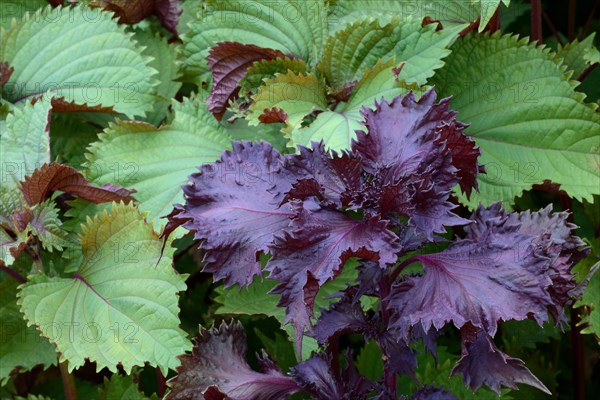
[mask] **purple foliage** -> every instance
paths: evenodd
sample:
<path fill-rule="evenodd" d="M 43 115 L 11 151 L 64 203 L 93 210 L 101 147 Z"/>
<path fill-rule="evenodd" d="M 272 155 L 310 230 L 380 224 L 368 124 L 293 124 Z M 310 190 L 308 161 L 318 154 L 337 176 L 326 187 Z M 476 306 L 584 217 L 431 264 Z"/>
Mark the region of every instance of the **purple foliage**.
<path fill-rule="evenodd" d="M 541 325 L 551 316 L 559 323 L 564 321 L 564 307 L 570 303 L 576 286 L 571 269 L 585 254 L 582 240 L 573 235 L 574 226 L 567 221 L 567 213 L 554 213 L 548 208 L 535 213 L 506 213 L 499 204 L 478 208 L 468 220 L 457 215 L 449 196 L 457 185 L 468 196 L 476 186 L 476 176 L 484 170 L 476 163 L 480 151 L 464 132 L 465 125 L 457 121 L 447 99 L 437 102 L 433 89 L 417 100 L 412 93 L 388 102 L 383 100 L 372 110 L 364 108 L 365 132 L 358 132 L 351 149 L 340 154 L 326 152 L 323 142 L 300 148 L 296 155 L 282 155 L 265 143 L 238 142 L 215 163 L 203 166 L 184 188 L 186 204 L 175 206 L 165 233 L 181 225 L 194 232 L 205 252 L 205 269 L 227 285 L 247 285 L 262 272 L 258 256 L 269 253 L 271 257 L 263 269 L 278 283 L 272 292 L 281 295 L 279 305 L 286 308 L 286 320 L 295 326 L 298 351 L 304 334 L 309 334 L 331 351 L 341 334 L 357 333 L 376 341 L 385 358 L 385 376 L 382 382 L 368 382 L 353 370 L 351 358 L 343 370 L 328 356 L 316 356 L 296 366 L 292 372 L 295 384 L 320 399 L 365 399 L 377 392 L 374 398 L 395 398 L 395 374 L 415 375 L 416 356 L 409 343 L 422 339 L 426 350 L 435 355 L 435 343 L 441 329 L 451 323 L 462 332 L 464 354 L 454 369 L 474 391 L 485 384 L 494 391 L 524 383 L 547 390 L 521 363 L 495 348 L 492 339 L 501 321 L 533 319 Z M 357 281 L 313 324 L 315 298 L 320 288 L 339 274 L 350 257 L 360 259 Z M 443 251 L 428 252 L 428 244 L 446 240 L 441 236 L 449 226 L 461 226 L 466 235 L 453 239 Z M 414 399 L 454 398 L 440 389 L 427 387 L 414 394 Z M 364 295 L 379 297 L 377 309 L 364 311 L 359 300 Z M 416 262 L 423 266 L 422 274 L 402 275 L 404 268 Z"/>

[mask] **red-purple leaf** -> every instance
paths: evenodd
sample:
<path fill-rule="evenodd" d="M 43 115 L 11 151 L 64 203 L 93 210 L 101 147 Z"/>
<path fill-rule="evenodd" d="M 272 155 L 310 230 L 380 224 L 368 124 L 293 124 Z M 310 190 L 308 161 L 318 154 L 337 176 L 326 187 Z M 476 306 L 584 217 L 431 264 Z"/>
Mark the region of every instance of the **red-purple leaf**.
<path fill-rule="evenodd" d="M 205 250 L 205 266 L 204 271 L 214 273 L 215 280 L 224 279 L 226 287 L 234 284 L 249 285 L 255 276 L 261 272 L 261 267 L 258 257 L 259 253 L 268 251 L 268 245 L 272 243 L 274 235 L 290 224 L 290 219 L 295 215 L 288 204 L 283 204 L 280 208 L 277 194 L 287 192 L 291 184 L 285 174 L 285 159 L 268 143 L 233 142 L 233 151 L 225 151 L 217 163 L 201 166 L 201 172 L 190 176 L 190 184 L 183 186 L 186 199 L 186 205 L 177 207 L 170 216 L 171 226 L 181 224 L 187 229 L 195 232 L 196 239 L 202 240 L 201 248 Z"/>
<path fill-rule="evenodd" d="M 214 114 L 219 121 L 224 114 L 228 103 L 230 99 L 234 98 L 239 90 L 238 84 L 240 80 L 244 78 L 248 70 L 254 62 L 262 60 L 272 60 L 278 58 L 284 58 L 285 54 L 280 51 L 272 49 L 259 47 L 254 45 L 235 42 L 220 42 L 210 50 L 208 57 L 208 64 L 213 74 L 213 79 L 214 83 L 208 100 L 209 111 Z"/>
<path fill-rule="evenodd" d="M 314 200 L 308 200 L 303 203 L 299 202 L 293 203 L 297 216 L 282 237 L 277 237 L 271 249 L 272 256 L 266 267 L 270 272 L 270 278 L 278 280 L 280 284 L 275 287 L 272 292 L 282 295 L 279 304 L 286 307 L 286 322 L 293 322 L 299 345 L 305 328 L 311 325 L 310 318 L 313 314 L 314 299 L 320 287 L 340 273 L 342 267 L 348 258 L 353 257 L 377 261 L 382 269 L 387 264 L 396 262 L 396 253 L 399 249 L 397 236 L 387 229 L 387 223 L 376 217 L 363 221 L 353 219 L 340 212 L 321 208 Z"/>
<path fill-rule="evenodd" d="M 418 102 L 412 92 L 403 97 L 396 97 L 389 103 L 384 100 L 376 105 L 375 110 L 363 109 L 368 132 L 357 132 L 357 138 L 352 147 L 353 151 L 364 159 L 364 169 L 375 177 L 367 191 L 373 204 L 366 204 L 367 211 L 373 214 L 380 212 L 386 219 L 391 212 L 409 217 L 409 223 L 417 228 L 420 234 L 431 242 L 435 233 L 443 233 L 445 226 L 460 225 L 469 222 L 457 216 L 451 211 L 455 206 L 448 201 L 452 188 L 464 177 L 465 189 L 469 188 L 467 183 L 478 171 L 477 164 L 472 162 L 473 154 L 467 151 L 470 140 L 461 133 L 465 126 L 455 120 L 456 113 L 449 109 L 449 100 L 445 99 L 436 104 L 436 93 L 430 89 Z"/>
<path fill-rule="evenodd" d="M 423 277 L 411 277 L 400 283 L 392 296 L 391 305 L 396 311 L 394 324 L 406 338 L 409 327 L 420 324 L 426 332 L 432 326 L 439 330 L 451 320 L 458 329 L 470 323 L 494 336 L 498 320 L 523 320 L 532 314 L 540 324 L 547 320 L 546 307 L 553 303 L 546 289 L 551 281 L 544 276 L 548 266 L 548 259 L 536 254 L 532 246 L 536 238 L 518 232 L 512 224 L 500 224 L 495 231 L 478 240 L 469 239 L 459 240 L 442 252 L 417 256 L 413 259 L 420 261 L 426 269 Z M 516 251 L 520 245 L 522 251 Z"/>
<path fill-rule="evenodd" d="M 132 200 L 131 194 L 135 193 L 135 190 L 124 188 L 116 185 L 108 184 L 101 187 L 95 186 L 89 183 L 80 172 L 73 168 L 68 166 L 56 163 L 50 163 L 36 169 L 31 176 L 26 176 L 24 180 L 20 184 L 20 188 L 27 202 L 30 206 L 40 203 L 48 197 L 53 191 L 58 190 L 77 196 L 97 204 L 101 203 L 124 200 L 128 202 Z"/>
<path fill-rule="evenodd" d="M 478 209 L 473 218 L 477 223 L 466 227 L 469 236 L 478 239 L 489 232 L 496 224 L 506 219 L 508 224 L 518 225 L 520 234 L 532 235 L 536 238 L 533 244 L 538 254 L 548 258 L 550 262 L 547 274 L 552 284 L 547 288 L 553 302 L 548 309 L 556 322 L 566 322 L 564 307 L 571 303 L 572 299 L 569 294 L 577 285 L 573 279 L 575 275 L 570 271 L 577 263 L 588 254 L 588 249 L 584 249 L 585 243 L 579 237 L 572 235 L 577 226 L 567 221 L 569 214 L 565 212 L 553 213 L 551 205 L 538 212 L 531 212 L 527 211 L 520 214 L 508 214 L 500 209 L 500 204 L 495 204 L 486 209 L 482 208 Z M 547 279 L 542 283 L 548 283 Z"/>
<path fill-rule="evenodd" d="M 113 12 L 119 19 L 119 23 L 130 24 L 136 24 L 154 14 L 164 27 L 175 35 L 177 35 L 177 26 L 182 9 L 179 7 L 180 0 L 92 0 L 89 5 L 100 7 Z"/>
<path fill-rule="evenodd" d="M 265 358 L 261 363 L 264 371 L 258 372 L 251 369 L 246 361 L 246 338 L 242 325 L 238 322 L 233 322 L 229 325 L 223 322 L 219 328 L 201 329 L 199 337 L 191 355 L 184 355 L 180 357 L 182 364 L 178 369 L 178 375 L 168 382 L 171 390 L 165 399 L 174 400 L 202 399 L 209 400 L 218 400 L 226 398 L 236 400 L 278 400 L 283 399 L 301 390 L 292 378 L 286 376 Z"/>
<path fill-rule="evenodd" d="M 299 153 L 290 157 L 291 168 L 295 175 L 300 178 L 289 193 L 286 199 L 297 199 L 304 200 L 312 196 L 317 197 L 323 204 L 333 208 L 347 207 L 354 203 L 357 196 L 360 192 L 361 187 L 362 161 L 358 158 L 347 153 L 343 153 L 339 155 L 334 152 L 327 152 L 323 142 L 319 143 L 313 142 L 311 149 L 298 145 Z"/>
<path fill-rule="evenodd" d="M 537 388 L 550 395 L 550 391 L 524 365 L 522 360 L 513 358 L 502 352 L 496 347 L 491 338 L 482 330 L 474 330 L 471 325 L 462 330 L 462 355 L 452 372 L 452 376 L 462 372 L 464 384 L 476 391 L 484 384 L 499 395 L 501 386 L 518 389 L 516 383 L 523 383 Z"/>
<path fill-rule="evenodd" d="M 464 129 L 468 126 L 457 121 L 453 121 L 448 124 L 444 124 L 438 128 L 440 135 L 437 143 L 444 143 L 446 147 L 450 152 L 452 156 L 452 164 L 457 170 L 456 174 L 460 179 L 459 184 L 462 190 L 469 199 L 473 188 L 478 189 L 477 178 L 477 174 L 484 172 L 483 167 L 478 165 L 477 160 L 481 153 L 480 149 L 476 147 L 476 143 L 468 136 L 464 134 Z"/>

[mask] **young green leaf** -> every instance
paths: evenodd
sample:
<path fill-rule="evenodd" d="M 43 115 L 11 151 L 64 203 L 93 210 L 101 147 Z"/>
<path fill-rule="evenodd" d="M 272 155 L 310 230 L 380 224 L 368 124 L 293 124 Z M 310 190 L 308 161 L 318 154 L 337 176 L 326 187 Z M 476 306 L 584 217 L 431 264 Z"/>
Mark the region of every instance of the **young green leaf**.
<path fill-rule="evenodd" d="M 114 182 L 137 190 L 135 197 L 141 210 L 149 212 L 149 217 L 158 231 L 167 221 L 160 218 L 170 212 L 172 205 L 183 201 L 183 193 L 180 188 L 187 180 L 188 175 L 194 172 L 198 165 L 213 162 L 219 158 L 222 152 L 230 147 L 231 139 L 225 130 L 207 110 L 199 97 L 185 99 L 182 103 L 174 102 L 175 119 L 171 125 L 164 126 L 158 129 L 152 125 L 136 121 L 119 122 L 110 125 L 100 137 L 100 141 L 93 144 L 88 148 L 87 175 L 93 183 L 100 185 Z"/>
<path fill-rule="evenodd" d="M 251 112 L 248 118 L 251 123 L 258 124 L 261 115 L 266 111 L 276 108 L 283 110 L 288 116 L 286 123 L 289 129 L 299 126 L 305 117 L 312 112 L 316 110 L 327 110 L 327 102 L 324 85 L 320 81 L 314 74 L 297 74 L 289 70 L 286 74 L 276 74 L 275 79 L 265 79 L 265 84 L 259 88 L 258 93 L 252 97 L 254 101 L 250 108 Z"/>
<path fill-rule="evenodd" d="M 596 272 L 592 277 L 580 301 L 575 304 L 576 307 L 580 307 L 585 306 L 589 307 L 589 314 L 582 318 L 581 325 L 586 324 L 585 328 L 581 331 L 584 333 L 593 334 L 600 336 L 600 273 Z"/>
<path fill-rule="evenodd" d="M 241 95 L 246 95 L 249 93 L 256 93 L 257 89 L 264 84 L 263 80 L 267 78 L 272 80 L 276 74 L 285 74 L 291 71 L 297 74 L 306 74 L 307 70 L 306 62 L 300 59 L 286 57 L 284 58 L 277 58 L 273 60 L 263 60 L 254 62 L 252 66 L 247 71 L 246 75 L 239 83 Z"/>
<path fill-rule="evenodd" d="M 94 109 L 111 110 L 131 116 L 137 115 L 142 116 L 152 108 L 153 98 L 151 94 L 156 82 L 152 79 L 156 71 L 148 66 L 149 58 L 143 56 L 130 35 L 112 19 L 113 14 L 84 6 L 70 7 L 45 8 L 2 31 L 0 51 L 0 61 L 8 62 L 15 70 L 5 88 L 5 99 L 15 103 L 24 102 L 43 95 L 54 98 L 57 104 L 70 109 L 71 105 Z"/>
<path fill-rule="evenodd" d="M 441 61 L 451 52 L 447 48 L 452 44 L 465 25 L 448 28 L 438 31 L 435 24 L 422 26 L 421 22 L 416 20 L 404 20 L 395 18 L 382 27 L 377 20 L 362 20 L 351 25 L 329 37 L 324 47 L 322 59 L 318 67 L 336 91 L 345 84 L 359 80 L 369 68 L 373 67 L 379 60 L 384 63 L 393 57 L 404 63 L 400 79 L 423 86 L 435 71 L 445 64 Z"/>
<path fill-rule="evenodd" d="M 600 52 L 594 45 L 595 32 L 580 42 L 577 38 L 572 42 L 568 43 L 564 46 L 559 45 L 558 49 L 555 56 L 555 60 L 560 63 L 562 59 L 563 64 L 567 65 L 567 70 L 573 71 L 572 79 L 576 79 L 592 64 L 600 62 Z"/>
<path fill-rule="evenodd" d="M 478 31 L 482 33 L 502 3 L 507 7 L 510 5 L 510 0 L 479 0 L 480 6 L 480 21 Z"/>
<path fill-rule="evenodd" d="M 469 202 L 459 193 L 461 201 L 473 208 L 479 201 L 487 205 L 499 199 L 510 205 L 514 198 L 534 185 L 549 179 L 574 198 L 591 200 L 593 194 L 599 194 L 598 175 L 600 164 L 600 149 L 597 138 L 600 134 L 600 114 L 596 112 L 597 106 L 584 103 L 585 95 L 574 90 L 578 83 L 568 80 L 565 68 L 556 64 L 547 50 L 528 43 L 527 39 L 519 40 L 514 36 L 503 36 L 497 33 L 493 35 L 471 35 L 456 43 L 444 67 L 434 76 L 433 82 L 444 97 L 452 95 L 452 108 L 458 111 L 458 118 L 471 126 L 466 130 L 481 148 L 482 156 L 479 162 L 486 166 L 487 173 L 479 176 L 479 193 L 474 193 Z"/>
<path fill-rule="evenodd" d="M 402 85 L 395 81 L 393 70 L 396 65 L 394 57 L 385 63 L 378 62 L 373 68 L 368 69 L 354 89 L 353 93 L 347 103 L 341 103 L 332 111 L 321 112 L 314 121 L 307 127 L 298 126 L 291 131 L 289 146 L 294 148 L 298 145 L 310 146 L 311 142 L 319 142 L 323 140 L 325 147 L 329 150 L 337 151 L 349 149 L 353 140 L 356 139 L 356 131 L 364 128 L 363 122 L 364 118 L 361 112 L 363 107 L 374 108 L 376 100 L 384 99 L 388 100 L 407 91 Z"/>
<path fill-rule="evenodd" d="M 96 363 L 97 371 L 105 367 L 112 371 L 117 371 L 117 363 L 129 374 L 133 366 L 140 366 L 147 362 L 164 370 L 173 369 L 180 364 L 176 357 L 191 348 L 191 344 L 182 330 L 178 328 L 179 322 L 178 292 L 185 290 L 185 277 L 177 274 L 171 266 L 173 250 L 168 243 L 161 258 L 162 241 L 134 206 L 113 203 L 112 210 L 88 221 L 81 239 L 84 260 L 77 273 L 70 278 L 49 277 L 44 275 L 32 275 L 20 289 L 18 302 L 30 326 L 35 324 L 41 333 L 57 346 L 62 361 L 67 361 L 69 370 L 82 366 L 87 358 Z"/>

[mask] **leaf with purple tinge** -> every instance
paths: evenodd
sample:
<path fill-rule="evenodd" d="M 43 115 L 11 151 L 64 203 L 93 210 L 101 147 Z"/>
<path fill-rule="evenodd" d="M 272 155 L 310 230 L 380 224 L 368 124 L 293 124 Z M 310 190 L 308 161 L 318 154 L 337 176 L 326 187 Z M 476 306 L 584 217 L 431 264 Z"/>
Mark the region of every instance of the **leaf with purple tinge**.
<path fill-rule="evenodd" d="M 347 366 L 339 375 L 333 372 L 331 368 L 331 360 L 328 356 L 322 355 L 317 355 L 308 360 L 303 362 L 292 368 L 291 373 L 297 383 L 305 390 L 318 397 L 318 399 L 339 400 L 362 399 L 373 389 L 373 384 L 357 372 L 354 366 L 352 359 L 351 354 L 347 353 L 346 358 L 347 362 Z"/>
<path fill-rule="evenodd" d="M 121 23 L 130 24 L 135 24 L 148 17 L 155 15 L 164 28 L 177 36 L 177 27 L 182 10 L 179 4 L 181 0 L 94 0 L 89 3 L 93 6 L 98 6 L 115 13 Z"/>
<path fill-rule="evenodd" d="M 167 382 L 172 390 L 166 395 L 167 400 L 199 399 L 212 400 L 228 398 L 238 400 L 278 400 L 283 399 L 301 390 L 291 377 L 285 376 L 268 358 L 264 353 L 259 359 L 262 372 L 253 371 L 246 361 L 246 337 L 241 323 L 232 321 L 229 325 L 224 322 L 218 327 L 207 329 L 202 328 L 191 355 L 179 356 L 182 364 L 178 369 L 178 375 Z"/>
<path fill-rule="evenodd" d="M 251 283 L 254 276 L 262 272 L 258 256 L 260 252 L 267 252 L 275 234 L 288 226 L 295 215 L 289 204 L 283 204 L 280 208 L 277 193 L 285 193 L 292 187 L 284 170 L 285 159 L 268 143 L 232 142 L 233 150 L 224 152 L 220 160 L 215 163 L 202 166 L 201 172 L 191 175 L 189 184 L 183 186 L 186 201 L 185 205 L 177 206 L 169 217 L 171 224 L 165 229 L 166 233 L 175 226 L 182 225 L 187 229 L 195 232 L 195 238 L 202 241 L 200 247 L 205 250 L 204 271 L 213 273 L 215 281 L 225 279 L 225 285 L 230 286 L 234 284 L 247 285 Z"/>
<path fill-rule="evenodd" d="M 208 64 L 213 74 L 213 79 L 214 83 L 208 101 L 207 99 L 209 110 L 219 121 L 223 117 L 230 99 L 234 98 L 239 90 L 238 84 L 245 76 L 248 69 L 252 66 L 254 62 L 261 60 L 272 60 L 278 58 L 284 58 L 285 54 L 278 50 L 264 48 L 249 44 L 244 44 L 236 42 L 220 42 L 210 50 L 208 57 Z"/>
<path fill-rule="evenodd" d="M 313 200 L 308 200 L 303 203 L 296 201 L 293 206 L 296 216 L 291 225 L 282 236 L 276 236 L 275 241 L 271 248 L 272 257 L 267 264 L 266 268 L 270 273 L 269 277 L 282 282 L 271 291 L 282 295 L 279 304 L 286 307 L 286 322 L 293 322 L 296 332 L 298 346 L 301 346 L 301 338 L 305 328 L 309 326 L 316 294 L 322 285 L 339 274 L 346 260 L 351 257 L 357 257 L 378 262 L 381 268 L 396 261 L 397 257 L 395 253 L 399 251 L 397 236 L 387 229 L 387 223 L 376 217 L 363 221 L 352 219 L 341 212 L 323 209 Z"/>
<path fill-rule="evenodd" d="M 155 0 L 154 14 L 165 28 L 177 36 L 177 27 L 182 10 L 179 3 L 182 1 L 180 0 Z"/>
<path fill-rule="evenodd" d="M 509 356 L 498 349 L 493 342 L 490 336 L 483 331 L 475 329 L 471 326 L 467 326 L 461 330 L 462 342 L 462 355 L 452 372 L 452 376 L 462 372 L 464 383 L 476 391 L 484 384 L 499 395 L 501 386 L 517 389 L 517 383 L 528 384 L 550 395 L 550 392 L 541 381 L 534 376 L 524 365 L 524 361 Z"/>

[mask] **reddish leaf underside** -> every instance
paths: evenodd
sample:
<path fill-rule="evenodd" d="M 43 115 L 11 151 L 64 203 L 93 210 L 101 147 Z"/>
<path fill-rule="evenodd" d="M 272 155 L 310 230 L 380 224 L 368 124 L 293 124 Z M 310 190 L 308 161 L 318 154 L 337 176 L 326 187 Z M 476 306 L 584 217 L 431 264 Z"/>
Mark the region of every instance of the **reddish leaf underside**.
<path fill-rule="evenodd" d="M 20 189 L 24 196 L 27 203 L 31 206 L 40 203 L 46 199 L 53 191 L 58 190 L 83 198 L 94 203 L 102 203 L 121 200 L 132 201 L 131 195 L 136 191 L 111 184 L 107 184 L 101 187 L 90 184 L 80 172 L 73 168 L 68 166 L 56 163 L 50 163 L 36 169 L 30 176 L 26 176 L 24 181 L 20 182 Z"/>

